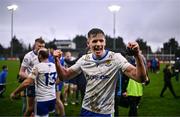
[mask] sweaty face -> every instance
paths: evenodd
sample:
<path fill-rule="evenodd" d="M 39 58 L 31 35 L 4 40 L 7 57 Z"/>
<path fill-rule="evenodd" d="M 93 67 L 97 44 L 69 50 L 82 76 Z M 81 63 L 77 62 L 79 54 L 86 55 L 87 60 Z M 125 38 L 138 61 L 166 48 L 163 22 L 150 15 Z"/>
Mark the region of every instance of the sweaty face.
<path fill-rule="evenodd" d="M 103 54 L 105 51 L 104 49 L 106 44 L 104 35 L 102 34 L 97 34 L 95 37 L 91 35 L 89 39 L 88 40 L 88 46 L 90 47 L 91 51 L 94 55 L 96 55 L 97 58 L 100 58 Z"/>

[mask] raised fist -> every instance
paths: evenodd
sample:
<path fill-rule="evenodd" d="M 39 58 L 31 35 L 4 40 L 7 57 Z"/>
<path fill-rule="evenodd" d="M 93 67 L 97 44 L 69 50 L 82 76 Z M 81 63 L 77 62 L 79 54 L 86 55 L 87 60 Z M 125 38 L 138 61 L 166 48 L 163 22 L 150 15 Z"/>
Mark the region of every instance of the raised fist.
<path fill-rule="evenodd" d="M 129 42 L 127 46 L 127 49 L 130 54 L 134 56 L 138 55 L 140 51 L 139 44 L 136 42 Z"/>
<path fill-rule="evenodd" d="M 60 50 L 54 50 L 53 55 L 55 57 L 56 57 L 60 58 L 62 55 L 62 51 Z"/>

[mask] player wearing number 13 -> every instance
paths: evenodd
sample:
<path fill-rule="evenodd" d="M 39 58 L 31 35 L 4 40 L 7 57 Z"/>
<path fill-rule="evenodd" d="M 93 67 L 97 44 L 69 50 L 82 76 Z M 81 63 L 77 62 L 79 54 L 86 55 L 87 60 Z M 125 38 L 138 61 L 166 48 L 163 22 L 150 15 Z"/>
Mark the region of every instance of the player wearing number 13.
<path fill-rule="evenodd" d="M 18 93 L 27 87 L 32 83 L 34 82 L 35 84 L 36 96 L 36 100 L 35 115 L 38 116 L 48 116 L 49 112 L 54 110 L 55 106 L 56 99 L 55 86 L 56 81 L 57 77 L 56 69 L 54 63 L 48 62 L 48 58 L 49 54 L 47 49 L 43 48 L 39 50 L 38 54 L 38 58 L 40 62 L 39 64 L 34 65 L 34 66 L 31 73 L 30 73 L 28 77 L 16 90 L 12 92 L 10 96 L 12 99 L 15 98 Z"/>

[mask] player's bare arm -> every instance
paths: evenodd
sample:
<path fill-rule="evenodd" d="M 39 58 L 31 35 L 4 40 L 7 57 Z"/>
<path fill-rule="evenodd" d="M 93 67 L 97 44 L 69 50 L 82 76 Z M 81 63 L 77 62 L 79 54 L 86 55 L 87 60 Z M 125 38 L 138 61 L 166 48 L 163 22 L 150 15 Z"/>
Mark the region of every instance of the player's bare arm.
<path fill-rule="evenodd" d="M 57 77 L 56 84 L 57 85 L 61 82 L 59 77 L 58 79 Z"/>
<path fill-rule="evenodd" d="M 62 52 L 59 50 L 55 50 L 53 53 L 54 58 L 55 60 L 55 64 L 59 79 L 62 81 L 64 80 L 71 79 L 76 76 L 77 73 L 71 69 L 69 68 L 65 68 L 62 66 L 61 66 L 59 58 L 62 56 Z"/>
<path fill-rule="evenodd" d="M 19 73 L 20 78 L 23 80 L 27 78 L 28 76 L 27 72 L 26 74 L 26 69 L 28 68 L 21 66 Z"/>
<path fill-rule="evenodd" d="M 128 48 L 131 48 L 134 54 L 134 56 L 136 60 L 136 67 L 135 67 L 132 65 L 131 65 L 126 69 L 125 74 L 129 76 L 131 78 L 139 82 L 143 82 L 146 81 L 147 76 L 146 71 L 146 70 L 143 60 L 142 55 L 141 57 L 139 46 L 137 42 L 130 42 L 132 43 L 128 43 Z"/>
<path fill-rule="evenodd" d="M 10 98 L 13 99 L 15 98 L 17 94 L 18 94 L 26 88 L 31 84 L 32 84 L 34 80 L 32 78 L 28 78 L 26 79 L 20 84 L 18 88 L 17 88 L 11 93 Z"/>

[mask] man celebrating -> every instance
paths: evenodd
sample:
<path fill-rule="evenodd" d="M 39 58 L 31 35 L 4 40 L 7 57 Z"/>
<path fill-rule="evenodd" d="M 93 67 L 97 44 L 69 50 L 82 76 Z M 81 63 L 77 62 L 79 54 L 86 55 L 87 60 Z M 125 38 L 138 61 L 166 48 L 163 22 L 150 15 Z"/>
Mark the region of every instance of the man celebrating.
<path fill-rule="evenodd" d="M 144 82 L 146 79 L 146 72 L 145 68 L 140 52 L 139 46 L 137 42 L 133 42 L 128 44 L 128 47 L 132 52 L 137 62 L 137 66 L 135 67 L 129 63 L 128 62 L 120 53 L 115 53 L 111 51 L 105 50 L 106 42 L 105 36 L 104 32 L 100 29 L 96 28 L 92 28 L 88 33 L 88 37 L 87 44 L 91 51 L 91 53 L 89 54 L 84 55 L 72 66 L 71 67 L 66 69 L 62 67 L 59 63 L 59 57 L 61 57 L 62 53 L 62 52 L 58 50 L 54 51 L 53 56 L 54 54 L 56 67 L 59 76 L 61 76 L 61 80 L 64 80 L 73 78 L 82 72 L 83 72 L 84 75 L 87 81 L 85 96 L 84 97 L 80 116 L 102 116 L 111 117 L 113 112 L 114 112 L 114 99 L 117 77 L 115 77 L 116 73 L 120 70 L 126 74 L 128 76 L 134 80 L 138 81 L 139 82 Z"/>

